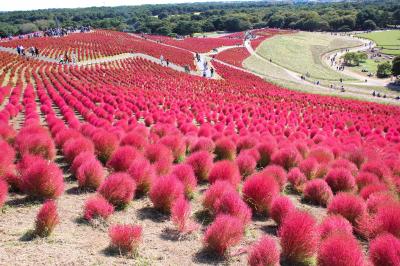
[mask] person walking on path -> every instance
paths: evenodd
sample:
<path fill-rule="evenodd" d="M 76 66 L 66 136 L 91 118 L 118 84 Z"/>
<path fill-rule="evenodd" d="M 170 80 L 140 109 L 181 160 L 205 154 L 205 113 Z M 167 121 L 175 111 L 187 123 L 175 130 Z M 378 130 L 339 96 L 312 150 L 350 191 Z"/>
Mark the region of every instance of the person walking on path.
<path fill-rule="evenodd" d="M 21 48 L 18 44 L 17 49 L 18 56 L 19 55 L 21 55 Z"/>
<path fill-rule="evenodd" d="M 39 50 L 36 46 L 35 48 L 34 46 L 35 52 L 36 57 L 39 57 Z"/>

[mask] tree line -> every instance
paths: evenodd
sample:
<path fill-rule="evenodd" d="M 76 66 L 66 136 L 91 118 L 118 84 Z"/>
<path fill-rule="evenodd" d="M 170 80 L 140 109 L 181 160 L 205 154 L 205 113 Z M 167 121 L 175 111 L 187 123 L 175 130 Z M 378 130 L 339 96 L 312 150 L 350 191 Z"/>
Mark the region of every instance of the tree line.
<path fill-rule="evenodd" d="M 384 1 L 324 3 L 302 3 L 282 2 L 274 3 L 266 1 L 258 2 L 212 3 L 201 3 L 131 6 L 79 8 L 75 9 L 54 9 L 30 11 L 0 12 L 0 36 L 5 37 L 11 35 L 24 34 L 56 27 L 64 27 L 90 25 L 95 28 L 111 29 L 122 31 L 150 33 L 173 36 L 174 35 L 188 35 L 199 32 L 224 31 L 235 32 L 253 28 L 272 27 L 313 31 L 335 31 L 372 30 L 400 24 L 400 4 L 394 0 L 382 0 Z"/>

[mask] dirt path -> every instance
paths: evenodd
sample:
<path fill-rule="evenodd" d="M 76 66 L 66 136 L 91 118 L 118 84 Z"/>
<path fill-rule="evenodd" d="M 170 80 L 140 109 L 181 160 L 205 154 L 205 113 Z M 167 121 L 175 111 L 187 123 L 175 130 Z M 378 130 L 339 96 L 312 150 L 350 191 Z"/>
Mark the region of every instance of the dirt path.
<path fill-rule="evenodd" d="M 363 85 L 368 86 L 378 86 L 385 87 L 390 83 L 390 79 L 380 79 L 372 77 L 367 77 L 353 71 L 345 67 L 344 71 L 339 71 L 335 68 L 340 65 L 340 59 L 345 53 L 350 52 L 362 52 L 373 48 L 377 45 L 369 40 L 361 39 L 363 45 L 356 47 L 345 49 L 341 49 L 333 51 L 327 53 L 322 55 L 322 60 L 325 65 L 336 71 L 344 74 L 360 81 Z M 334 56 L 336 59 L 333 64 L 329 63 Z M 360 83 L 351 82 L 346 84 L 356 84 L 360 85 Z M 364 82 L 365 79 L 368 82 Z"/>

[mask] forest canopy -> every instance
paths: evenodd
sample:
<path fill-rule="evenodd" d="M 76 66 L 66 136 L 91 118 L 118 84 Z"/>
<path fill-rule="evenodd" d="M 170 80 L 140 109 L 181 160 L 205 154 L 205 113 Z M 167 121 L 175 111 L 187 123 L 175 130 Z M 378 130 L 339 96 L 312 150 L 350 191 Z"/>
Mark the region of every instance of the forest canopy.
<path fill-rule="evenodd" d="M 188 35 L 198 32 L 225 31 L 233 32 L 246 30 L 252 28 L 271 27 L 286 28 L 313 31 L 333 31 L 372 30 L 400 24 L 400 4 L 396 1 L 387 1 L 323 3 L 302 3 L 268 2 L 204 3 L 153 5 L 109 7 L 99 7 L 68 9 L 55 9 L 28 11 L 0 12 L 0 36 L 4 37 L 10 35 L 23 34 L 55 27 L 63 27 L 89 25 L 95 28 L 111 29 L 120 31 L 139 32 L 168 35 Z"/>

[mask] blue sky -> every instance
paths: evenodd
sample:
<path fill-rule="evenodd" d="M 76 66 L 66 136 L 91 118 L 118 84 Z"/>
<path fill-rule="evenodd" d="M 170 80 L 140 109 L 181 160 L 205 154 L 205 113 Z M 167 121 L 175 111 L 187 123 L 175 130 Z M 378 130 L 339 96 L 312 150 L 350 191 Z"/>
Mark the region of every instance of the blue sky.
<path fill-rule="evenodd" d="M 28 10 L 42 9 L 51 8 L 73 8 L 80 7 L 103 6 L 113 6 L 130 5 L 155 4 L 177 3 L 204 2 L 209 2 L 213 1 L 215 2 L 218 0 L 153 0 L 149 1 L 143 0 L 18 0 L 14 1 L 6 0 L 1 0 L 0 11 Z"/>

